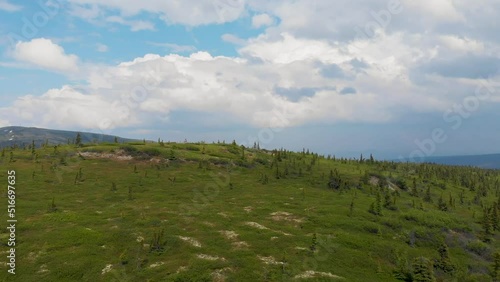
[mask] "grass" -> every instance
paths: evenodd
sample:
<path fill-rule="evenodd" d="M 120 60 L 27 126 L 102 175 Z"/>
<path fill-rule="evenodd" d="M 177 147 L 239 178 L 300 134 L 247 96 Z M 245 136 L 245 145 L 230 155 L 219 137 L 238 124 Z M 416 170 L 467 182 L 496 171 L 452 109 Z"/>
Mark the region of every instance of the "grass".
<path fill-rule="evenodd" d="M 494 233 L 492 242 L 481 243 L 481 206 L 491 205 L 497 200 L 495 181 L 499 179 L 499 172 L 437 166 L 358 162 L 351 160 L 331 160 L 311 154 L 290 153 L 271 167 L 273 156 L 268 151 L 247 149 L 243 160 L 241 147 L 225 144 L 211 144 L 141 143 L 131 144 L 103 144 L 79 148 L 69 145 L 36 149 L 39 158 L 34 161 L 30 150 L 10 149 L 0 161 L 2 179 L 7 179 L 7 170 L 16 170 L 17 223 L 16 276 L 9 275 L 5 264 L 0 265 L 1 278 L 6 281 L 293 281 L 395 281 L 396 253 L 404 253 L 409 262 L 420 255 L 431 259 L 438 258 L 437 246 L 444 239 L 450 247 L 450 258 L 459 270 L 452 275 L 435 272 L 442 281 L 463 281 L 467 276 L 487 278 L 492 261 L 491 252 L 498 250 L 498 235 Z M 361 182 L 366 171 L 378 178 L 401 179 L 411 188 L 413 178 L 417 179 L 421 196 L 417 198 L 399 188 L 395 210 L 382 209 L 382 217 L 367 212 L 379 187 Z M 488 184 L 487 196 L 481 196 L 481 204 L 472 203 L 476 192 L 447 178 L 427 177 L 439 170 L 447 170 L 457 179 L 463 175 L 473 178 L 477 184 Z M 446 212 L 437 210 L 436 203 L 442 192 L 446 202 L 450 193 L 456 200 L 465 187 L 465 204 L 457 203 Z M 328 188 L 329 173 L 335 169 L 348 184 L 348 188 L 337 191 Z M 308 271 L 332 275 L 307 279 L 295 278 Z M 433 204 L 422 201 L 426 185 L 431 185 Z M 6 229 L 2 229 L 0 240 L 5 244 L 8 236 Z M 310 251 L 314 233 L 317 237 L 315 251 Z M 270 181 L 264 185 L 260 180 L 264 173 Z M 223 231 L 231 231 L 236 235 L 228 239 Z M 0 206 L 6 211 L 6 194 Z M 446 190 L 439 188 L 439 183 L 448 183 Z M 190 237 L 201 245 L 180 238 Z M 9 162 L 11 150 L 16 162 Z M 276 179 L 276 164 L 281 175 Z M 134 157 L 120 159 L 124 154 Z M 282 217 L 272 216 L 279 211 Z M 289 174 L 283 175 L 287 165 Z M 94 153 L 82 157 L 85 152 Z"/>

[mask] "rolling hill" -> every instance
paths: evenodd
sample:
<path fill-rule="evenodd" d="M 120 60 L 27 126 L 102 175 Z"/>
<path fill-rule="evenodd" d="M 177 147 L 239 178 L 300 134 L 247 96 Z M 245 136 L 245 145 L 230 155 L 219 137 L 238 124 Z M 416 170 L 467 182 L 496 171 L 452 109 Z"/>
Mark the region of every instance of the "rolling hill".
<path fill-rule="evenodd" d="M 4 193 L 0 206 L 7 218 L 8 197 L 15 197 L 16 236 L 16 276 L 8 274 L 9 264 L 0 264 L 0 279 L 6 281 L 334 281 L 436 281 L 493 281 L 496 269 L 500 270 L 500 222 L 499 218 L 500 172 L 478 168 L 331 158 L 307 151 L 265 150 L 244 147 L 233 144 L 132 142 L 127 144 L 107 143 L 77 145 L 42 146 L 33 150 L 8 147 L 1 149 L 0 172 L 6 184 L 9 180 L 14 192 Z M 0 242 L 7 257 L 12 232 L 2 227 Z"/>
<path fill-rule="evenodd" d="M 487 154 L 483 155 L 472 155 L 456 156 L 434 157 L 429 157 L 424 160 L 427 162 L 450 165 L 473 166 L 488 169 L 500 169 L 500 154 Z"/>
<path fill-rule="evenodd" d="M 469 166 L 481 168 L 486 169 L 500 169 L 500 154 L 485 154 L 481 155 L 473 155 L 451 156 L 430 156 L 413 162 L 420 163 L 430 163 L 446 165 L 455 166 Z M 399 162 L 412 162 L 412 160 L 406 159 L 398 159 L 392 161 Z"/>
<path fill-rule="evenodd" d="M 133 141 L 135 140 L 115 136 L 96 133 L 70 131 L 47 129 L 31 127 L 10 126 L 6 127 L 0 128 L 0 147 L 7 147 L 15 145 L 21 146 L 29 145 L 34 141 L 37 148 L 46 143 L 52 145 L 73 143 L 78 133 L 81 135 L 82 143 L 109 142 L 114 142 L 115 138 L 120 143 Z"/>

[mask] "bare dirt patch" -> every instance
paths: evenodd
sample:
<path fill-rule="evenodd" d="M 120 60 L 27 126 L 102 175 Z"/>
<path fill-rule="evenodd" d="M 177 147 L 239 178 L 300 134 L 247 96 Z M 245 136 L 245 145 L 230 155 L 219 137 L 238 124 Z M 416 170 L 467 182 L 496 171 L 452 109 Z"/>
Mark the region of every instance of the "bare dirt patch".
<path fill-rule="evenodd" d="M 208 255 L 206 254 L 197 254 L 197 257 L 201 259 L 207 260 L 214 261 L 218 260 L 225 261 L 226 259 L 222 257 Z"/>
<path fill-rule="evenodd" d="M 133 157 L 129 155 L 126 155 L 123 150 L 119 150 L 114 153 L 108 153 L 88 152 L 78 152 L 78 154 L 86 158 L 103 159 L 111 159 L 124 161 L 133 159 Z"/>
<path fill-rule="evenodd" d="M 165 262 L 157 262 L 152 264 L 148 267 L 151 268 L 155 268 L 165 264 Z"/>
<path fill-rule="evenodd" d="M 344 279 L 343 277 L 329 273 L 309 270 L 295 276 L 294 278 L 297 279 L 302 279 L 319 278 L 324 277 L 338 279 Z"/>
<path fill-rule="evenodd" d="M 376 186 L 379 184 L 379 178 L 378 178 L 374 176 L 372 176 L 371 178 L 370 176 L 369 182 L 371 185 Z"/>
<path fill-rule="evenodd" d="M 262 225 L 255 222 L 245 222 L 245 225 L 253 227 L 259 229 L 264 230 L 268 230 L 270 229 Z"/>
<path fill-rule="evenodd" d="M 178 236 L 178 238 L 186 242 L 187 242 L 193 246 L 196 247 L 200 248 L 202 246 L 200 242 L 195 239 L 190 237 Z"/>
<path fill-rule="evenodd" d="M 241 249 L 250 247 L 250 244 L 244 241 L 234 241 L 236 242 L 232 242 L 232 246 L 237 249 Z"/>
<path fill-rule="evenodd" d="M 276 221 L 284 221 L 296 223 L 301 223 L 305 220 L 302 218 L 300 218 L 290 213 L 281 211 L 277 211 L 270 214 L 272 219 Z"/>
<path fill-rule="evenodd" d="M 218 231 L 227 239 L 233 241 L 231 244 L 234 248 L 239 249 L 246 248 L 250 246 L 247 242 L 243 241 L 239 241 L 237 240 L 239 235 L 236 232 L 232 231 L 225 230 L 221 231 Z"/>
<path fill-rule="evenodd" d="M 232 231 L 222 230 L 224 231 L 218 231 L 227 239 L 232 240 L 236 240 L 238 236 L 238 234 L 236 232 Z"/>
<path fill-rule="evenodd" d="M 106 267 L 102 269 L 101 274 L 103 275 L 111 271 L 112 269 L 112 264 L 109 264 L 105 266 Z"/>
<path fill-rule="evenodd" d="M 284 263 L 276 260 L 273 256 L 263 257 L 265 256 L 257 256 L 260 260 L 266 264 L 276 265 L 280 265 Z"/>
<path fill-rule="evenodd" d="M 211 274 L 213 280 L 211 281 L 216 282 L 225 282 L 226 280 L 226 276 L 228 272 L 233 272 L 233 271 L 230 267 L 226 267 L 226 268 L 216 270 L 213 272 Z"/>

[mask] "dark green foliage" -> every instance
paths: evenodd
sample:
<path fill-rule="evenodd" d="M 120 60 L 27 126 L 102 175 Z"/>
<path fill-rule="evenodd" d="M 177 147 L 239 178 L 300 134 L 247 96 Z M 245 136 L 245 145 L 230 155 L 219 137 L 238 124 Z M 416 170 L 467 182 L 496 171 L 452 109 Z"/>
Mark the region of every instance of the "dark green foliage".
<path fill-rule="evenodd" d="M 433 270 L 433 267 L 431 261 L 424 257 L 418 257 L 413 260 L 412 265 L 412 281 L 417 282 L 432 282 L 436 281 Z"/>
<path fill-rule="evenodd" d="M 316 251 L 317 243 L 317 237 L 316 233 L 313 233 L 312 242 L 310 248 L 311 251 L 314 252 Z"/>
<path fill-rule="evenodd" d="M 493 261 L 492 265 L 491 274 L 493 281 L 500 281 L 500 252 L 495 252 L 493 256 Z"/>
<path fill-rule="evenodd" d="M 490 214 L 490 209 L 486 208 L 484 208 L 483 211 L 483 215 L 481 220 L 482 228 L 483 228 L 482 233 L 482 238 L 484 242 L 488 242 L 491 241 L 491 238 L 493 234 L 493 229 L 492 222 Z"/>
<path fill-rule="evenodd" d="M 442 194 L 438 200 L 437 206 L 439 210 L 444 211 L 448 211 L 448 207 L 445 201 L 444 200 Z"/>
<path fill-rule="evenodd" d="M 407 257 L 407 254 L 402 252 L 397 251 L 395 254 L 395 268 L 393 272 L 394 277 L 398 280 L 410 282 L 413 281 L 412 278 L 412 269 Z"/>
<path fill-rule="evenodd" d="M 135 156 L 139 153 L 139 149 L 131 145 L 121 145 L 123 146 L 119 146 L 119 149 L 124 151 L 124 153 L 128 155 Z"/>
<path fill-rule="evenodd" d="M 427 186 L 426 192 L 424 197 L 424 201 L 430 203 L 432 203 L 432 199 L 431 194 L 430 186 Z"/>
<path fill-rule="evenodd" d="M 450 273 L 454 272 L 455 268 L 453 264 L 452 264 L 449 256 L 449 252 L 448 247 L 445 242 L 443 242 L 439 245 L 438 249 L 439 257 L 435 261 L 434 265 L 437 269 L 441 269 L 442 270 L 446 273 Z"/>
<path fill-rule="evenodd" d="M 79 133 L 77 133 L 75 140 L 75 144 L 76 146 L 81 147 L 83 145 L 82 142 L 81 134 Z"/>
<path fill-rule="evenodd" d="M 377 191 L 376 196 L 376 198 L 374 202 L 372 202 L 368 211 L 373 214 L 376 215 L 381 216 L 382 214 L 382 210 L 381 195 L 380 191 Z"/>
<path fill-rule="evenodd" d="M 166 242 L 164 238 L 164 230 L 154 231 L 153 236 L 150 245 L 150 252 L 163 253 L 165 250 L 165 246 Z"/>

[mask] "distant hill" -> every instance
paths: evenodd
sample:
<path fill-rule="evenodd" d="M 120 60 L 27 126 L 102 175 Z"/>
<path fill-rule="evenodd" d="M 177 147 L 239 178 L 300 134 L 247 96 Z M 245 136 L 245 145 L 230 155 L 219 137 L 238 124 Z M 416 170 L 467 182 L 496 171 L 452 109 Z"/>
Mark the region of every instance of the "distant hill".
<path fill-rule="evenodd" d="M 15 145 L 22 146 L 30 144 L 34 140 L 37 147 L 47 142 L 52 145 L 61 144 L 67 144 L 68 142 L 73 142 L 79 132 L 82 139 L 82 143 L 103 142 L 114 142 L 116 137 L 119 143 L 124 142 L 134 141 L 136 140 L 123 138 L 115 136 L 96 133 L 71 131 L 46 129 L 31 127 L 11 126 L 0 128 L 0 147 L 7 147 Z"/>
<path fill-rule="evenodd" d="M 439 164 L 461 166 L 471 166 L 488 169 L 500 169 L 500 154 L 487 154 L 483 155 L 474 155 L 452 156 L 444 156 L 428 157 L 424 159 L 424 162 L 434 163 Z"/>

